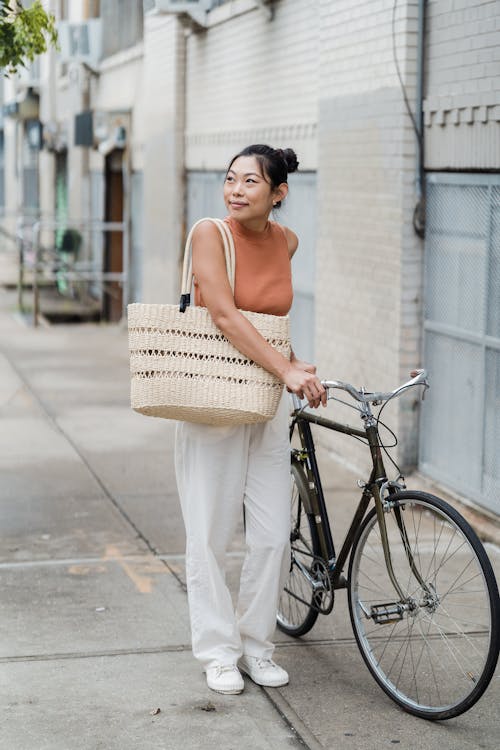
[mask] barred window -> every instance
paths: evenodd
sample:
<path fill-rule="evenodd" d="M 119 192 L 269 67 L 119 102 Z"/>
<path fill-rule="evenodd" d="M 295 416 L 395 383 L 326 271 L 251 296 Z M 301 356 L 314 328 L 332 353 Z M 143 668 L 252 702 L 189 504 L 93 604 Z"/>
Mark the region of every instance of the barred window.
<path fill-rule="evenodd" d="M 143 39 L 143 4 L 134 0 L 107 0 L 99 5 L 103 28 L 103 59 L 121 50 L 129 48 Z"/>
<path fill-rule="evenodd" d="M 428 176 L 425 264 L 424 363 L 429 372 L 431 388 L 423 406 L 420 455 L 421 468 L 428 474 L 500 515 L 500 455 L 498 451 L 500 440 L 500 175 L 436 173 Z"/>

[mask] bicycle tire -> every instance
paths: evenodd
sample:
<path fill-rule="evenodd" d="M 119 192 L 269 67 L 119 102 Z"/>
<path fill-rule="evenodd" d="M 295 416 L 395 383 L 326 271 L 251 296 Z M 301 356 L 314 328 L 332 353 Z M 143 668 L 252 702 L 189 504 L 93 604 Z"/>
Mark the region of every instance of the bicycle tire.
<path fill-rule="evenodd" d="M 301 571 L 303 566 L 313 575 L 311 568 L 319 554 L 319 541 L 314 518 L 305 511 L 310 508 L 308 484 L 303 470 L 297 463 L 292 461 L 291 468 L 291 483 L 292 487 L 291 500 L 291 553 L 289 574 L 279 601 L 277 617 L 277 624 L 280 630 L 293 637 L 299 637 L 310 631 L 316 622 L 319 612 L 314 607 L 316 594 L 305 576 Z"/>
<path fill-rule="evenodd" d="M 430 494 L 416 491 L 402 491 L 390 496 L 391 510 L 385 513 L 391 556 L 395 575 L 411 610 L 395 613 L 401 602 L 387 572 L 375 508 L 366 516 L 355 537 L 349 563 L 348 590 L 350 617 L 358 647 L 371 674 L 387 695 L 409 713 L 432 721 L 453 718 L 470 709 L 483 694 L 492 678 L 498 660 L 500 632 L 500 605 L 497 585 L 491 564 L 478 537 L 462 516 L 446 502 Z M 401 528 L 405 529 L 408 547 L 427 588 L 427 592 L 412 571 Z"/>

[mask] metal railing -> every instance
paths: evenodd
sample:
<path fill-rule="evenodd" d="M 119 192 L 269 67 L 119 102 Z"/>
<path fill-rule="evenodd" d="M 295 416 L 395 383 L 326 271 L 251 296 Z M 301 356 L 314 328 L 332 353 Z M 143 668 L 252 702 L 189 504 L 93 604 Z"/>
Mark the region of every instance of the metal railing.
<path fill-rule="evenodd" d="M 121 286 L 121 312 L 124 317 L 129 299 L 129 231 L 127 222 L 108 222 L 97 220 L 67 220 L 63 222 L 52 218 L 32 218 L 17 216 L 15 237 L 5 229 L 1 232 L 17 243 L 18 263 L 18 307 L 21 312 L 26 312 L 25 297 L 27 273 L 31 274 L 32 313 L 33 325 L 38 326 L 40 314 L 40 294 L 42 285 L 47 282 L 53 282 L 59 289 L 63 286 L 70 291 L 84 283 L 88 290 L 92 285 L 100 290 L 102 308 L 105 295 L 116 297 L 116 284 Z M 77 254 L 63 253 L 54 244 L 44 245 L 41 241 L 44 232 L 53 232 L 69 230 L 81 230 L 82 235 L 91 235 L 118 232 L 122 233 L 121 251 L 122 271 L 103 271 L 103 252 L 92 252 L 85 260 L 77 260 Z"/>

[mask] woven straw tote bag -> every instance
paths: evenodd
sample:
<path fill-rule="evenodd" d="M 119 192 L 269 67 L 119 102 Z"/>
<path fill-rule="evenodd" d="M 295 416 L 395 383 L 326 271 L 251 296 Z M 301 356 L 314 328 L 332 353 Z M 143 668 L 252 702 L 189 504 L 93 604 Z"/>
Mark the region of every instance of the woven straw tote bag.
<path fill-rule="evenodd" d="M 196 222 L 189 234 L 185 245 L 180 304 L 128 304 L 128 319 L 132 408 L 143 415 L 214 425 L 258 423 L 272 418 L 276 412 L 283 388 L 279 379 L 246 357 L 233 346 L 216 326 L 206 308 L 190 306 L 192 279 L 191 241 Z M 241 311 L 268 342 L 286 357 L 290 358 L 289 317 Z M 235 252 L 232 234 L 226 223 L 218 219 L 208 219 L 214 222 L 222 236 L 229 280 L 234 294 Z"/>

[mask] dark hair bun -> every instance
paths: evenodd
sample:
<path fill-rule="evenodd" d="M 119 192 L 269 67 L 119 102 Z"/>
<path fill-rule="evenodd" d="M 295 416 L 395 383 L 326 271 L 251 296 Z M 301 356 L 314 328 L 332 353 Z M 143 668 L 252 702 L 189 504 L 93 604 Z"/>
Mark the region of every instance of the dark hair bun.
<path fill-rule="evenodd" d="M 276 149 L 266 144 L 254 144 L 245 148 L 233 157 L 228 167 L 228 172 L 236 158 L 251 156 L 255 157 L 259 163 L 262 174 L 270 183 L 272 190 L 276 189 L 283 183 L 287 183 L 288 174 L 297 170 L 299 163 L 295 152 L 292 148 L 280 149 Z M 274 204 L 274 208 L 279 208 L 282 202 L 280 201 Z"/>
<path fill-rule="evenodd" d="M 299 163 L 296 154 L 294 150 L 290 148 L 283 149 L 283 157 L 287 165 L 287 169 L 288 173 L 294 172 L 298 169 Z"/>

